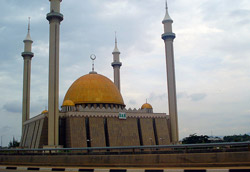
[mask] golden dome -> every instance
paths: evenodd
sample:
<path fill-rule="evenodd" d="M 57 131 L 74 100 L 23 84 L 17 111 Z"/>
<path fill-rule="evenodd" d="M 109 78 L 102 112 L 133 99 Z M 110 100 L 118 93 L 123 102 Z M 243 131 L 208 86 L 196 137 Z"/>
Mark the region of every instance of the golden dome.
<path fill-rule="evenodd" d="M 69 100 L 66 100 L 64 101 L 62 106 L 75 106 L 75 103 L 73 101 Z"/>
<path fill-rule="evenodd" d="M 92 104 L 97 103 L 97 104 L 101 103 L 106 104 L 113 104 L 124 105 L 123 99 L 118 89 L 115 85 L 111 80 L 104 76 L 99 74 L 92 73 L 83 76 L 79 78 L 71 85 L 66 94 L 64 100 L 70 100 L 72 101 L 76 104 Z"/>
<path fill-rule="evenodd" d="M 49 112 L 46 110 L 45 110 L 41 112 L 41 114 L 45 114 Z"/>
<path fill-rule="evenodd" d="M 141 108 L 142 109 L 153 109 L 151 105 L 147 103 L 146 103 L 142 105 Z"/>

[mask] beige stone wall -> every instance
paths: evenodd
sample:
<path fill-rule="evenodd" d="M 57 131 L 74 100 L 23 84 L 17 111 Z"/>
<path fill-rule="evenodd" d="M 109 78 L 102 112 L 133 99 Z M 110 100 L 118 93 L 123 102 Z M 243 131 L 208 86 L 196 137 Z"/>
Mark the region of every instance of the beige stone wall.
<path fill-rule="evenodd" d="M 21 139 L 20 147 L 29 148 L 42 148 L 44 144 L 45 146 L 47 143 L 47 118 L 44 118 L 40 119 L 32 121 L 31 122 L 24 125 L 24 131 L 23 135 Z"/>
<path fill-rule="evenodd" d="M 31 144 L 30 148 L 35 148 L 35 143 L 37 138 L 37 134 L 40 121 L 35 121 L 34 124 L 33 136 L 32 137 Z"/>
<path fill-rule="evenodd" d="M 43 146 L 48 145 L 48 119 L 47 117 L 43 119 L 40 121 L 40 126 L 38 132 L 39 135 L 38 136 L 40 135 L 40 141 L 36 143 L 39 144 L 39 148 L 43 148 Z M 38 139 L 39 141 L 39 138 Z"/>
<path fill-rule="evenodd" d="M 35 122 L 31 122 L 33 123 L 30 123 L 28 127 L 26 140 L 24 146 L 24 147 L 31 148 L 31 144 L 33 135 L 34 128 L 35 126 Z"/>
<path fill-rule="evenodd" d="M 125 120 L 120 120 L 117 118 L 107 118 L 107 123 L 109 139 L 110 146 L 139 146 L 140 144 L 138 131 L 137 124 L 137 119 L 135 118 L 128 118 Z"/>
<path fill-rule="evenodd" d="M 20 143 L 20 147 L 24 147 L 24 145 L 27 133 L 27 125 L 24 125 L 23 128 L 23 130 Z"/>
<path fill-rule="evenodd" d="M 166 145 L 170 144 L 170 134 L 168 128 L 168 124 L 167 119 L 155 119 L 156 128 L 158 139 L 158 144 L 161 145 Z"/>
<path fill-rule="evenodd" d="M 153 118 L 139 118 L 139 124 L 137 123 L 138 118 L 129 117 L 125 120 L 121 120 L 117 117 L 110 117 L 106 118 L 107 123 L 107 127 L 106 132 L 104 123 L 105 119 L 104 117 L 88 117 L 89 124 L 87 128 L 86 124 L 87 117 L 65 117 L 65 124 L 61 125 L 62 128 L 60 130 L 64 131 L 61 136 L 62 142 L 61 144 L 65 147 L 87 147 L 87 139 L 89 139 L 92 147 L 105 147 L 107 142 L 111 146 L 140 146 L 139 128 L 140 126 L 142 145 L 155 145 L 157 140 L 160 145 L 170 143 L 169 129 L 168 122 L 167 118 L 155 118 L 155 128 L 153 122 Z M 24 133 L 21 140 L 21 147 L 30 148 L 43 148 L 43 146 L 48 145 L 48 121 L 47 117 L 42 117 L 29 120 L 24 126 Z M 87 138 L 87 129 L 89 133 Z"/>
<path fill-rule="evenodd" d="M 153 119 L 151 118 L 147 118 L 143 119 L 140 119 L 141 130 L 142 136 L 143 145 L 155 145 L 155 136 L 153 126 Z"/>
<path fill-rule="evenodd" d="M 103 118 L 91 117 L 93 118 L 89 118 L 89 123 L 90 135 L 91 147 L 106 147 L 106 142 L 104 128 L 104 120 Z"/>
<path fill-rule="evenodd" d="M 77 117 L 70 117 L 66 119 L 66 147 L 70 147 L 74 148 L 81 147 L 87 147 L 86 126 L 85 128 L 85 118 Z"/>

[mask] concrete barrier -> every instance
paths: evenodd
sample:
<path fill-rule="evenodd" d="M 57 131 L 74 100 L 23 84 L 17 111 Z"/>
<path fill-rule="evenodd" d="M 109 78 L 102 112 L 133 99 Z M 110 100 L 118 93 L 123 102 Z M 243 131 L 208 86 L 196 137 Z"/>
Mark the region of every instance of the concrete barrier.
<path fill-rule="evenodd" d="M 8 166 L 40 166 L 51 167 L 55 166 L 70 167 L 127 167 L 131 168 L 135 167 L 144 168 L 164 168 L 173 167 L 177 168 L 179 167 L 183 168 L 188 167 L 239 167 L 250 166 L 250 151 L 246 152 L 229 152 L 207 153 L 192 153 L 184 154 L 186 153 L 174 154 L 140 154 L 118 155 L 0 155 L 0 165 Z"/>

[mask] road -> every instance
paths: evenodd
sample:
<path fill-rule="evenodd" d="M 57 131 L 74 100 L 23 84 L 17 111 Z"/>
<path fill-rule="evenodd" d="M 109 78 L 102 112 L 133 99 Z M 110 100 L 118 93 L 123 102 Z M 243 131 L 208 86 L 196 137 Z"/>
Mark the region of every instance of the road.
<path fill-rule="evenodd" d="M 159 168 L 151 169 L 153 168 L 147 169 L 149 168 L 111 168 L 113 169 L 107 168 L 92 168 L 94 167 L 87 168 L 73 167 L 69 168 L 61 167 L 31 167 L 13 166 L 0 166 L 0 172 L 14 172 L 12 171 L 21 172 L 37 172 L 39 171 L 44 172 L 59 171 L 78 172 L 76 171 L 93 172 L 250 172 L 250 167 L 231 168 L 226 167 L 222 168 L 210 168 L 212 167 L 204 168 L 177 168 L 169 168 L 165 169 Z"/>

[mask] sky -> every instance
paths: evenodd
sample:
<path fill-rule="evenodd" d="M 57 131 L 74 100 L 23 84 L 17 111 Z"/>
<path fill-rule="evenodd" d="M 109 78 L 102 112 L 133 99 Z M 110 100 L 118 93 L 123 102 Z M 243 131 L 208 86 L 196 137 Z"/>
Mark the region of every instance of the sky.
<path fill-rule="evenodd" d="M 218 136 L 250 133 L 250 34 L 249 30 L 250 24 L 250 0 L 168 0 L 169 13 L 174 22 L 173 31 L 176 35 L 174 46 L 178 115 L 180 139 L 195 133 Z M 153 107 L 155 112 L 168 113 L 166 67 L 164 43 L 161 37 L 163 30 L 162 20 L 165 14 L 165 0 L 72 0 L 68 1 L 63 0 L 61 4 L 61 12 L 64 16 L 61 26 L 60 41 L 60 93 L 59 97 L 61 105 L 68 88 L 79 77 L 91 71 L 91 64 L 90 55 L 95 54 L 97 58 L 95 62 L 95 70 L 100 74 L 104 75 L 113 80 L 113 70 L 111 66 L 112 58 L 112 52 L 114 48 L 114 33 L 117 32 L 118 46 L 121 53 L 121 91 L 127 108 L 139 108 L 147 100 Z M 33 47 L 34 56 L 32 60 L 31 75 L 31 117 L 41 113 L 47 107 L 48 89 L 49 23 L 46 19 L 46 15 L 49 11 L 49 0 L 0 0 L 0 7 L 0 130 L 1 144 L 6 146 L 13 136 L 19 140 L 21 136 L 22 90 L 23 84 L 23 59 L 21 55 L 23 51 L 23 41 L 27 33 L 28 17 L 31 17 L 31 36 L 34 42 Z"/>

